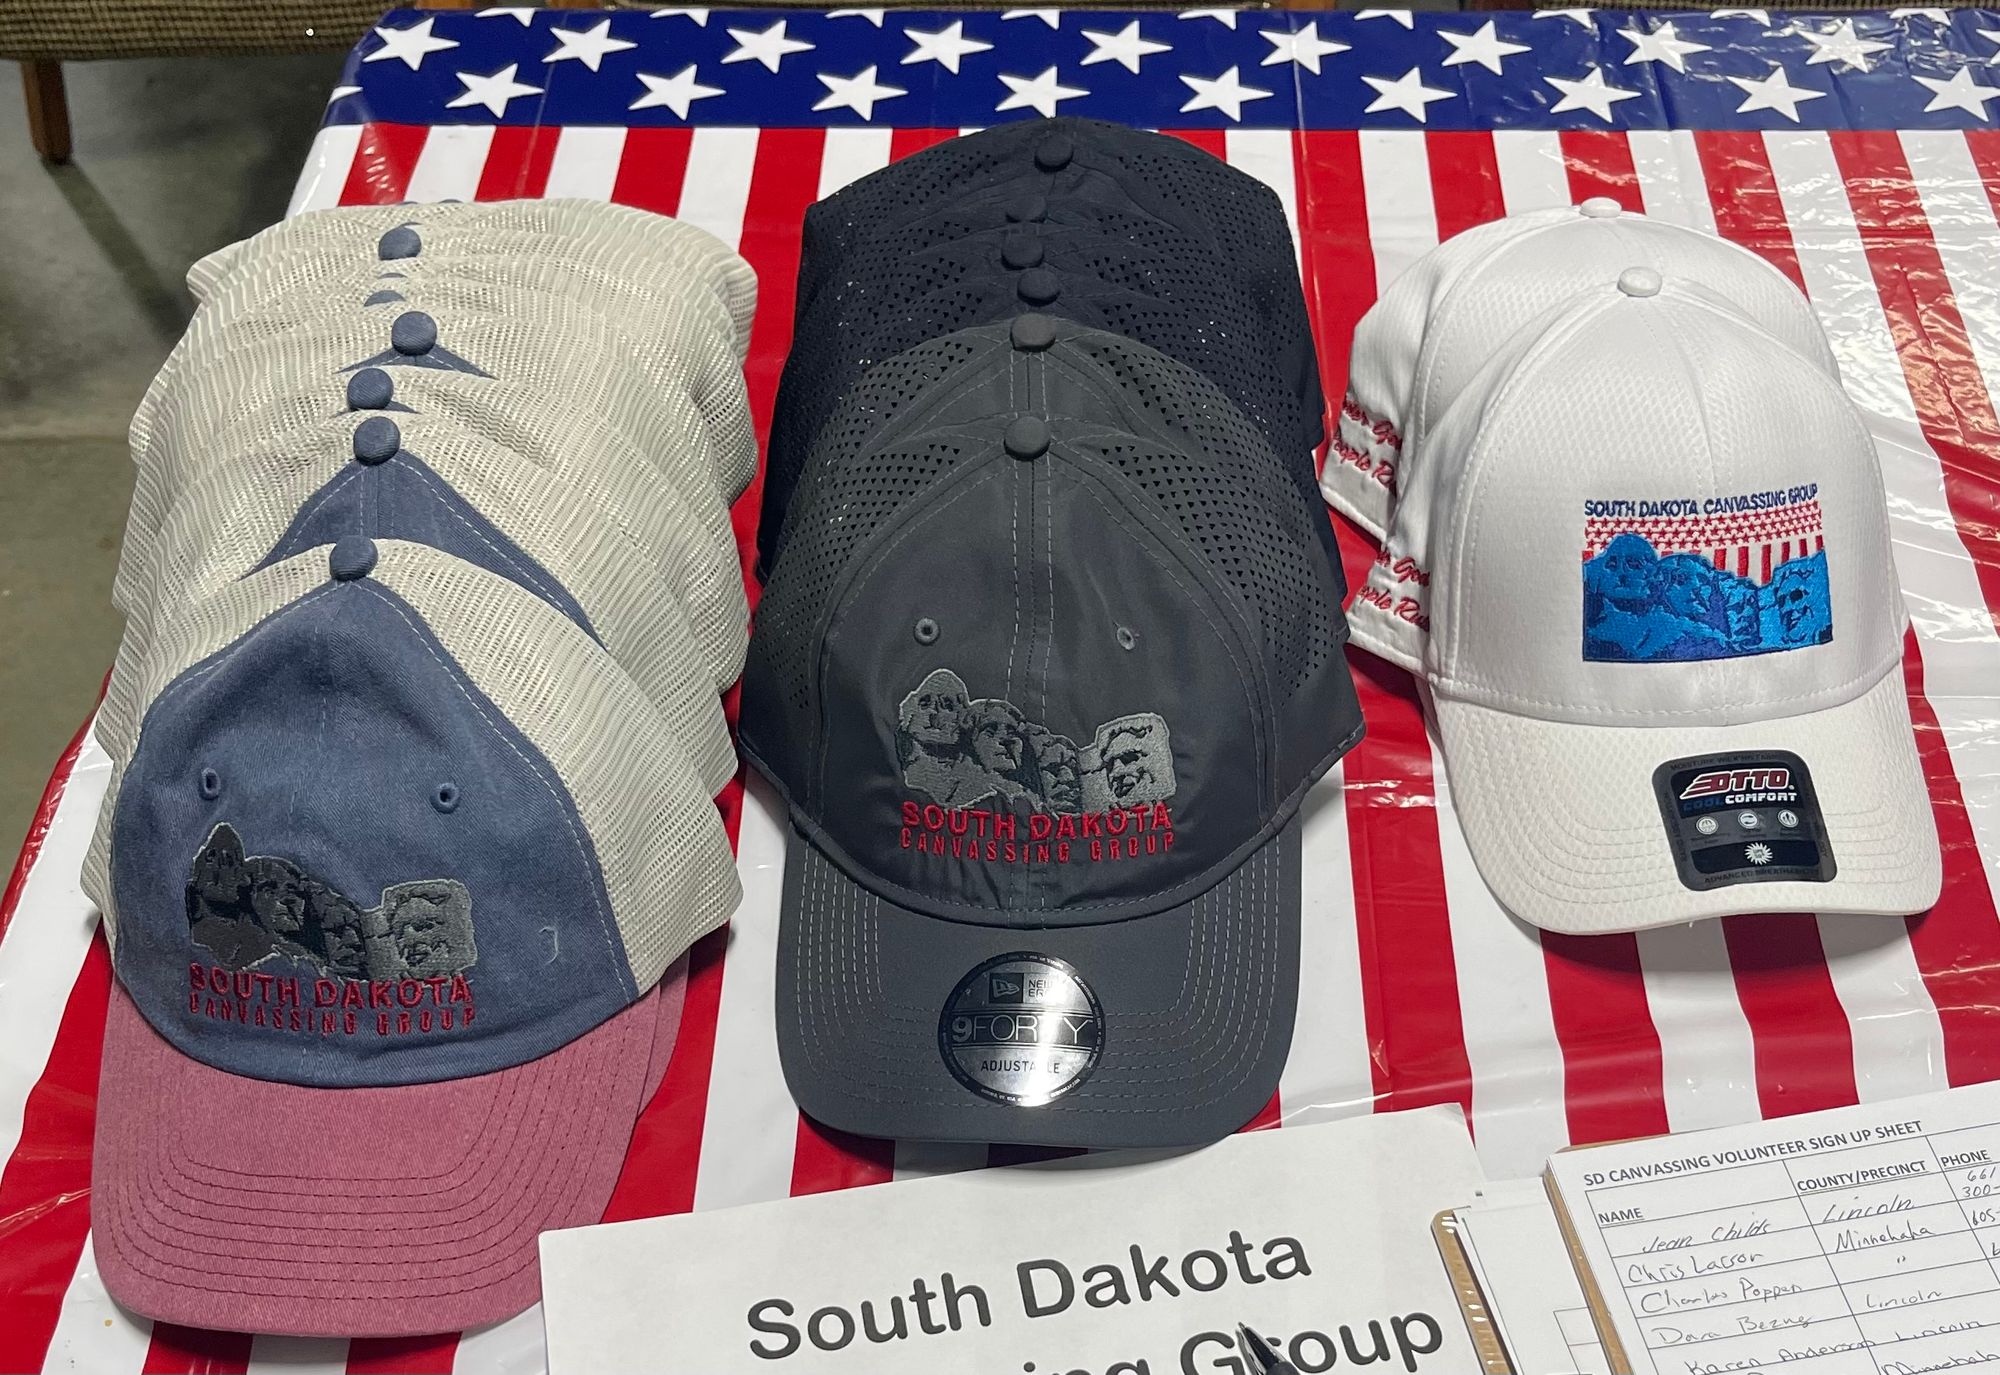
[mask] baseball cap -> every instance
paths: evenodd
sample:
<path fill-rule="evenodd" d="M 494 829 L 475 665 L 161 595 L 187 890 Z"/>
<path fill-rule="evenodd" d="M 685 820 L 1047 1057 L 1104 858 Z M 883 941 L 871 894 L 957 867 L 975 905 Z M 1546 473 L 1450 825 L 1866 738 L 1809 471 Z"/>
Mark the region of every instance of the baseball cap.
<path fill-rule="evenodd" d="M 1321 481 L 1326 500 L 1378 538 L 1386 532 L 1403 468 L 1416 461 L 1428 430 L 1514 332 L 1582 288 L 1610 283 L 1627 267 L 1640 266 L 1710 286 L 1793 350 L 1838 377 L 1829 345 L 1806 299 L 1779 270 L 1754 253 L 1713 234 L 1624 210 L 1612 198 L 1596 197 L 1575 205 L 1536 211 L 1492 221 L 1452 237 L 1396 278 L 1355 328 L 1347 390 Z"/>
<path fill-rule="evenodd" d="M 737 762 L 717 691 L 718 666 L 706 663 L 684 602 L 661 583 L 657 561 L 641 549 L 583 492 L 445 419 L 375 416 L 335 432 L 285 438 L 204 475 L 180 496 L 151 548 L 100 716 L 101 740 L 137 729 L 132 668 L 143 659 L 158 609 L 205 597 L 250 571 L 355 535 L 423 543 L 509 579 L 578 625 L 629 674 L 687 750 L 712 796 L 734 776 Z"/>
<path fill-rule="evenodd" d="M 732 322 L 736 350 L 745 353 L 756 300 L 756 278 L 748 263 L 710 233 L 684 221 L 609 202 L 570 198 L 332 207 L 301 213 L 199 259 L 188 271 L 187 284 L 198 305 L 212 305 L 233 294 L 255 301 L 255 293 L 241 291 L 247 280 L 297 281 L 295 274 L 332 273 L 373 260 L 380 272 L 405 272 L 443 260 L 461 265 L 478 258 L 509 260 L 522 270 L 532 270 L 530 259 L 560 262 L 567 271 L 603 266 L 627 277 L 625 284 L 610 283 L 611 290 L 663 290 L 674 300 L 704 295 L 722 306 Z"/>
<path fill-rule="evenodd" d="M 1109 235 L 1094 227 L 1027 222 L 958 239 L 913 256 L 892 237 L 857 245 L 837 280 L 829 281 L 798 325 L 780 384 L 768 448 L 759 544 L 766 573 L 779 552 L 783 519 L 819 428 L 857 378 L 873 364 L 938 335 L 1035 311 L 1127 336 L 1162 352 L 1210 378 L 1263 433 L 1302 493 L 1317 500 L 1313 451 L 1322 437 L 1316 408 L 1309 415 L 1279 356 L 1312 348 L 1309 335 L 1286 337 L 1287 322 L 1262 313 L 1234 283 L 1225 260 L 1203 242 L 1165 226 L 1144 245 Z M 1323 522 L 1325 540 L 1338 568 L 1330 522 Z"/>
<path fill-rule="evenodd" d="M 783 889 L 777 999 L 781 1063 L 799 1106 L 833 1127 L 878 1136 L 1083 1146 L 1182 1146 L 1226 1135 L 1265 1106 L 1285 1060 L 1298 985 L 1299 805 L 1308 788 L 1361 734 L 1331 573 L 1306 500 L 1278 481 L 1262 436 L 1202 377 L 1133 341 L 1034 314 L 929 342 L 872 369 L 821 436 L 817 480 L 791 514 L 790 548 L 760 600 L 741 702 L 745 754 L 786 799 L 792 827 Z"/>
<path fill-rule="evenodd" d="M 352 471 L 354 442 L 370 418 L 378 441 L 394 426 L 399 444 L 436 434 L 452 459 L 490 487 L 492 483 L 561 484 L 629 539 L 684 609 L 718 688 L 737 679 L 747 641 L 748 612 L 737 549 L 727 511 L 701 480 L 671 481 L 625 435 L 598 415 L 518 383 L 433 369 L 365 369 L 341 378 L 314 378 L 238 414 L 232 422 L 194 442 L 162 442 L 139 467 L 112 601 L 129 616 L 144 619 L 151 611 L 138 589 L 151 570 L 154 543 L 172 505 L 219 469 L 233 470 L 246 488 L 266 479 L 246 477 L 245 462 L 263 463 L 274 475 L 316 470 L 329 479 Z M 665 392 L 657 394 L 657 435 L 671 435 L 671 446 L 691 467 L 703 463 L 704 432 L 692 404 Z M 447 458 L 433 449 L 425 457 L 434 467 Z M 370 456 L 378 462 L 389 446 L 379 441 Z"/>
<path fill-rule="evenodd" d="M 1904 624 L 1881 479 L 1870 437 L 1835 379 L 1712 293 L 1641 266 L 1578 298 L 1454 403 L 1427 442 L 1431 457 L 1398 503 L 1397 524 L 1422 516 L 1434 555 L 1423 656 L 1456 808 L 1479 872 L 1509 911 L 1544 929 L 1577 933 L 1631 930 L 1732 913 L 1784 910 L 1905 915 L 1927 909 L 1939 893 L 1941 858 L 1900 674 Z"/>
<path fill-rule="evenodd" d="M 504 378 L 602 415 L 632 437 L 664 472 L 700 477 L 724 507 L 735 500 L 755 472 L 757 451 L 740 364 L 728 342 L 711 331 L 696 331 L 690 340 L 663 329 L 657 339 L 642 339 L 584 305 L 555 293 L 513 289 L 502 293 L 433 278 L 405 300 L 369 306 L 300 296 L 224 317 L 199 311 L 144 395 L 129 430 L 133 457 L 142 466 L 158 443 L 196 443 L 277 390 L 342 379 L 361 369 L 455 371 L 474 377 Z M 709 465 L 697 474 L 671 428 L 662 430 L 662 397 L 677 393 L 694 406 L 708 439 L 699 452 Z"/>
<path fill-rule="evenodd" d="M 683 751 L 624 673 L 572 622 L 513 582 L 422 544 L 354 538 L 262 568 L 181 610 L 147 648 L 140 689 L 146 714 L 129 757 L 117 761 L 84 868 L 84 889 L 102 910 L 120 991 L 108 1024 L 91 1204 L 100 1271 L 113 1297 L 149 1317 L 213 1327 L 317 1335 L 398 1335 L 459 1328 L 506 1317 L 535 1298 L 535 1234 L 600 1216 L 679 992 L 656 987 L 693 941 L 725 921 L 740 892 L 719 816 Z"/>

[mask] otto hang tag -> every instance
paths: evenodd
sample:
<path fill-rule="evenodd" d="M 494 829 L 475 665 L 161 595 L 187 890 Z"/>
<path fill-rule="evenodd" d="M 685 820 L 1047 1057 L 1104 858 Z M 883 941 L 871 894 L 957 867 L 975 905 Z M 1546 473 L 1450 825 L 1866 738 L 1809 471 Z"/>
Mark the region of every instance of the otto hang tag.
<path fill-rule="evenodd" d="M 1779 750 L 1712 754 L 1666 761 L 1655 770 L 1654 783 L 1674 860 L 1683 885 L 1697 892 L 1736 884 L 1773 881 L 1828 882 L 1836 876 L 1836 864 L 1808 768 L 1797 755 Z"/>

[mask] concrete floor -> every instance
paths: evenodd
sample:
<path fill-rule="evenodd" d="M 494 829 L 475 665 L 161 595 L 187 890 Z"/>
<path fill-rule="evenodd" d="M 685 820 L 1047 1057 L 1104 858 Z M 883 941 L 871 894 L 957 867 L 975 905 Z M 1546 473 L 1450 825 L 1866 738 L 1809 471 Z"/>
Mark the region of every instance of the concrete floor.
<path fill-rule="evenodd" d="M 0 353 L 0 874 L 5 874 L 59 752 L 92 708 L 123 623 L 108 599 L 133 480 L 125 439 L 129 416 L 193 310 L 182 278 L 195 259 L 280 218 L 340 67 L 339 55 L 72 64 L 67 70 L 76 151 L 71 166 L 46 169 L 31 149 L 12 64 L 0 63 Z"/>

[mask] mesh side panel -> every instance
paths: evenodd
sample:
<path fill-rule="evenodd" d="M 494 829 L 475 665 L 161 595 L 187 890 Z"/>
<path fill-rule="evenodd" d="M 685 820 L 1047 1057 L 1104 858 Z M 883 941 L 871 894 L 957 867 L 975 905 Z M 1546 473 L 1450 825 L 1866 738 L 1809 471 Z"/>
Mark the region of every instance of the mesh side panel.
<path fill-rule="evenodd" d="M 438 322 L 438 348 L 465 360 L 483 372 L 578 402 L 596 394 L 588 409 L 613 416 L 638 436 L 646 433 L 657 393 L 678 392 L 692 400 L 703 419 L 714 464 L 709 486 L 726 506 L 743 490 L 756 468 L 756 450 L 742 372 L 725 339 L 711 336 L 700 357 L 681 357 L 672 347 L 617 328 L 587 308 L 550 294 L 510 289 L 501 298 L 477 288 L 431 282 L 405 302 L 371 308 L 294 300 L 222 319 L 200 312 L 149 389 L 134 425 L 135 456 L 140 457 L 175 429 L 174 402 L 194 407 L 203 422 L 195 434 L 210 433 L 241 409 L 243 397 L 279 378 L 301 385 L 336 377 L 341 370 L 388 353 L 391 325 L 404 311 L 422 309 Z M 647 446 L 669 464 L 681 457 Z"/>
<path fill-rule="evenodd" d="M 380 235 L 403 224 L 416 226 L 426 252 L 475 244 L 509 234 L 541 235 L 564 241 L 577 253 L 627 255 L 666 262 L 691 262 L 703 272 L 734 323 L 739 353 L 745 349 L 756 300 L 756 278 L 748 264 L 707 230 L 665 216 L 600 201 L 558 198 L 475 203 L 443 203 L 331 208 L 293 216 L 249 238 L 208 255 L 189 270 L 187 283 L 198 301 L 203 301 L 246 265 L 298 253 L 318 253 L 351 245 L 373 258 Z"/>
<path fill-rule="evenodd" d="M 712 794 L 735 773 L 735 758 L 716 688 L 680 598 L 664 593 L 656 566 L 582 492 L 469 436 L 437 433 L 419 454 L 432 470 L 422 478 L 446 513 L 451 497 L 463 500 L 539 569 L 512 561 L 510 576 L 526 590 L 551 601 L 573 598 L 606 648 L 647 695 L 675 737 L 685 742 Z M 328 483 L 368 483 L 396 476 L 351 462 L 343 435 L 326 434 L 315 453 L 292 444 L 211 474 L 188 491 L 169 514 L 137 592 L 147 612 L 211 595 L 257 566 L 306 506 L 327 496 Z M 152 618 L 135 607 L 120 647 L 101 722 L 109 751 L 135 731 L 140 702 L 132 693 L 130 668 L 145 656 Z M 370 523 L 352 533 L 382 534 L 384 528 Z M 469 520 L 463 527 L 471 537 L 485 540 Z M 254 483 L 240 481 L 244 471 L 257 474 Z"/>
<path fill-rule="evenodd" d="M 690 444 L 681 421 L 692 405 L 680 388 L 655 388 L 632 369 L 605 365 L 606 358 L 623 356 L 612 332 L 601 326 L 580 335 L 552 331 L 532 320 L 455 312 L 439 318 L 440 346 L 518 389 L 518 395 L 556 397 L 623 433 L 696 507 L 727 507 L 735 482 L 722 483 L 714 474 L 722 468 L 747 473 L 742 456 L 716 449 L 713 426 L 700 425 L 701 443 Z M 387 351 L 388 319 L 358 314 L 308 322 L 270 342 L 248 340 L 210 341 L 198 347 L 185 338 L 176 350 L 186 364 L 176 377 L 155 379 L 156 404 L 150 442 L 134 449 L 141 468 L 162 445 L 199 449 L 243 415 L 300 393 L 324 396 L 330 411 L 340 404 L 347 368 Z M 392 367 L 399 390 L 445 376 L 444 370 Z M 747 412 L 733 410 L 735 424 L 750 438 Z M 746 451 L 754 464 L 754 444 Z"/>
<path fill-rule="evenodd" d="M 868 537 L 908 501 L 931 486 L 975 450 L 976 441 L 943 434 L 872 452 L 864 462 L 855 462 L 851 447 L 833 456 L 823 468 L 809 496 L 793 509 L 786 530 L 794 548 L 766 589 L 757 609 L 758 627 L 752 650 L 777 648 L 793 657 L 775 665 L 776 680 L 795 710 L 804 710 L 810 701 L 811 658 L 818 647 L 814 627 L 850 557 Z"/>
<path fill-rule="evenodd" d="M 1271 494 L 1268 474 L 1259 474 L 1256 464 L 1207 453 L 1198 460 L 1164 447 L 1122 437 L 1100 436 L 1070 441 L 1099 455 L 1145 491 L 1157 509 L 1175 520 L 1211 570 L 1257 613 L 1272 678 L 1280 703 L 1339 651 L 1332 625 L 1337 599 L 1325 575 L 1325 563 L 1318 546 L 1290 515 L 1284 493 Z"/>
<path fill-rule="evenodd" d="M 408 446 L 432 463 L 469 465 L 472 471 L 530 465 L 575 490 L 614 523 L 685 606 L 718 688 L 736 680 L 747 641 L 747 612 L 734 534 L 722 504 L 698 488 L 692 500 L 643 458 L 623 434 L 592 413 L 506 382 L 447 372 L 399 369 L 396 397 L 412 411 L 390 413 Z M 202 446 L 163 444 L 139 469 L 113 600 L 129 615 L 140 614 L 131 582 L 148 564 L 168 507 L 213 469 L 226 468 L 246 482 L 285 472 L 305 460 L 328 476 L 351 452 L 351 434 L 363 416 L 343 411 L 329 414 L 340 388 L 330 385 L 280 396 L 246 413 Z M 656 393 L 658 431 L 673 452 L 699 455 L 707 443 L 697 413 L 683 400 Z"/>

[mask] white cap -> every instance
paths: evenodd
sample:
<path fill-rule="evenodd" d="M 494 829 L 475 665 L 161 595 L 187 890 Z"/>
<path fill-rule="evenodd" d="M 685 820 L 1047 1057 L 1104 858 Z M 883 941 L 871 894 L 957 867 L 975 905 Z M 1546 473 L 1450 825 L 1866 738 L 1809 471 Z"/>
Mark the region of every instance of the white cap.
<path fill-rule="evenodd" d="M 1406 495 L 1398 523 L 1421 512 L 1435 557 L 1422 666 L 1432 692 L 1455 802 L 1477 867 L 1505 907 L 1544 929 L 1580 933 L 1631 930 L 1732 913 L 1797 910 L 1905 915 L 1929 908 L 1941 888 L 1940 853 L 1899 672 L 1904 623 L 1878 466 L 1869 437 L 1836 381 L 1709 292 L 1651 276 L 1582 293 L 1516 352 L 1485 370 L 1431 436 L 1436 461 Z"/>
<path fill-rule="evenodd" d="M 1483 224 L 1450 239 L 1399 276 L 1358 324 L 1354 335 L 1347 390 L 1322 477 L 1325 498 L 1378 538 L 1386 534 L 1397 489 L 1408 484 L 1407 468 L 1419 459 L 1425 435 L 1483 365 L 1516 330 L 1581 288 L 1610 280 L 1634 264 L 1703 282 L 1729 299 L 1781 340 L 1837 376 L 1830 350 L 1807 302 L 1783 274 L 1752 252 L 1711 234 L 1622 210 L 1615 201 L 1601 197 L 1571 206 L 1526 213 Z"/>

